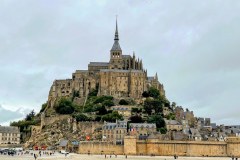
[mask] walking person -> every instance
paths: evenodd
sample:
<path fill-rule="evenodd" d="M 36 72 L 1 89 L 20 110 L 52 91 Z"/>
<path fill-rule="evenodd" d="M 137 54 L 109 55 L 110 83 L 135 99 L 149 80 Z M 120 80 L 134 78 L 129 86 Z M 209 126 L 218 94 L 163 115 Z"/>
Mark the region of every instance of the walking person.
<path fill-rule="evenodd" d="M 36 154 L 34 152 L 34 159 L 36 160 L 37 158 Z"/>

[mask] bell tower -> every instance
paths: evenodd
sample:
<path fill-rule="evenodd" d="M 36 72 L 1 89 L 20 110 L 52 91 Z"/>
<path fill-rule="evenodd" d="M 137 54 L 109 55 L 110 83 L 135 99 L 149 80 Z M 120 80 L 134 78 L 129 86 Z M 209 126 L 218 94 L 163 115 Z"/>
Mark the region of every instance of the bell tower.
<path fill-rule="evenodd" d="M 117 19 L 116 20 L 116 28 L 115 32 L 114 43 L 111 50 L 110 51 L 110 62 L 109 69 L 123 69 L 123 65 L 122 52 L 119 42 L 118 28 Z"/>

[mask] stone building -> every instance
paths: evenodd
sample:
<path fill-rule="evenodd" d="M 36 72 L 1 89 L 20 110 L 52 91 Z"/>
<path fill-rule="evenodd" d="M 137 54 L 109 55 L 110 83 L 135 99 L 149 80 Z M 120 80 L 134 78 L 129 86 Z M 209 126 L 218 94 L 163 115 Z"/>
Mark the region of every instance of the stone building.
<path fill-rule="evenodd" d="M 124 137 L 127 133 L 127 121 L 116 121 L 116 123 L 114 123 L 104 122 L 104 125 L 102 127 L 102 140 L 106 142 L 113 142 L 115 144 L 123 144 Z"/>
<path fill-rule="evenodd" d="M 18 127 L 6 126 L 0 126 L 0 144 L 20 144 L 20 131 Z"/>
<path fill-rule="evenodd" d="M 129 132 L 131 135 L 135 135 L 136 136 L 140 139 L 145 139 L 150 135 L 153 133 L 155 133 L 157 131 L 156 128 L 156 124 L 152 123 L 130 123 L 129 126 Z"/>
<path fill-rule="evenodd" d="M 127 120 L 131 117 L 131 113 L 132 109 L 134 106 L 128 105 L 121 105 L 117 106 L 113 106 L 110 108 L 114 111 L 116 111 L 121 115 L 122 115 L 125 120 Z"/>
<path fill-rule="evenodd" d="M 142 60 L 141 60 L 135 56 L 135 52 L 133 55 L 124 55 L 119 43 L 119 38 L 117 20 L 116 23 L 116 28 L 115 32 L 114 43 L 110 51 L 110 60 L 107 62 L 90 62 L 88 65 L 88 70 L 78 70 L 72 74 L 72 79 L 59 80 L 55 80 L 52 85 L 49 93 L 48 102 L 48 106 L 53 106 L 56 99 L 60 97 L 70 97 L 74 95 L 78 95 L 78 97 L 82 98 L 84 103 L 84 99 L 88 94 L 91 90 L 98 89 L 98 95 L 108 95 L 112 96 L 116 98 L 123 97 L 130 97 L 136 99 L 141 98 L 143 92 L 148 90 L 151 86 L 159 89 L 161 95 L 165 95 L 164 87 L 158 80 L 157 74 L 152 77 L 148 77 L 147 71 L 148 70 L 144 69 Z"/>
<path fill-rule="evenodd" d="M 183 129 L 183 125 L 179 122 L 176 120 L 170 120 L 164 119 L 166 126 L 167 130 L 170 131 L 170 130 L 173 131 L 182 131 Z"/>

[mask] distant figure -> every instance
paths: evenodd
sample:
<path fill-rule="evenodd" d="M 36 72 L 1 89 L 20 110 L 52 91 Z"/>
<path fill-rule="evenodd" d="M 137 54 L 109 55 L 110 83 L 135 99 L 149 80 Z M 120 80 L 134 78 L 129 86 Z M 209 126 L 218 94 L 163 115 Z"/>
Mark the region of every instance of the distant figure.
<path fill-rule="evenodd" d="M 127 155 L 125 157 L 127 160 Z"/>
<path fill-rule="evenodd" d="M 174 159 L 177 159 L 176 153 L 174 156 Z"/>
<path fill-rule="evenodd" d="M 117 158 L 117 154 L 115 154 L 115 158 Z"/>
<path fill-rule="evenodd" d="M 234 156 L 232 156 L 232 160 L 234 160 Z"/>
<path fill-rule="evenodd" d="M 36 160 L 37 158 L 36 154 L 34 154 L 34 159 Z"/>
<path fill-rule="evenodd" d="M 106 158 L 106 153 L 105 155 L 105 160 Z"/>

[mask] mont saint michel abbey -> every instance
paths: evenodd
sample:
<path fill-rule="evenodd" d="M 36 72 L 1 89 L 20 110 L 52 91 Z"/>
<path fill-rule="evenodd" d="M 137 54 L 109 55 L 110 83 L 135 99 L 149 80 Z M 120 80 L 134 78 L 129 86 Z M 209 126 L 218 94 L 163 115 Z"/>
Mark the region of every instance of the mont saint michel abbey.
<path fill-rule="evenodd" d="M 159 89 L 161 95 L 165 95 L 164 87 L 158 80 L 158 75 L 148 77 L 147 70 L 143 68 L 143 61 L 136 58 L 135 54 L 131 55 L 124 55 L 119 43 L 119 38 L 117 20 L 113 46 L 110 51 L 110 58 L 109 62 L 90 62 L 88 65 L 88 70 L 76 70 L 76 72 L 72 74 L 72 79 L 59 80 L 55 80 L 52 85 L 49 94 L 49 100 L 48 102 L 52 103 L 59 97 L 70 97 L 74 92 L 78 93 L 79 97 L 83 98 L 87 96 L 89 92 L 95 89 L 98 89 L 98 95 L 108 95 L 112 96 L 116 98 L 129 97 L 136 99 L 141 98 L 143 92 L 148 90 L 150 86 Z M 50 104 L 51 106 L 54 104 Z"/>

